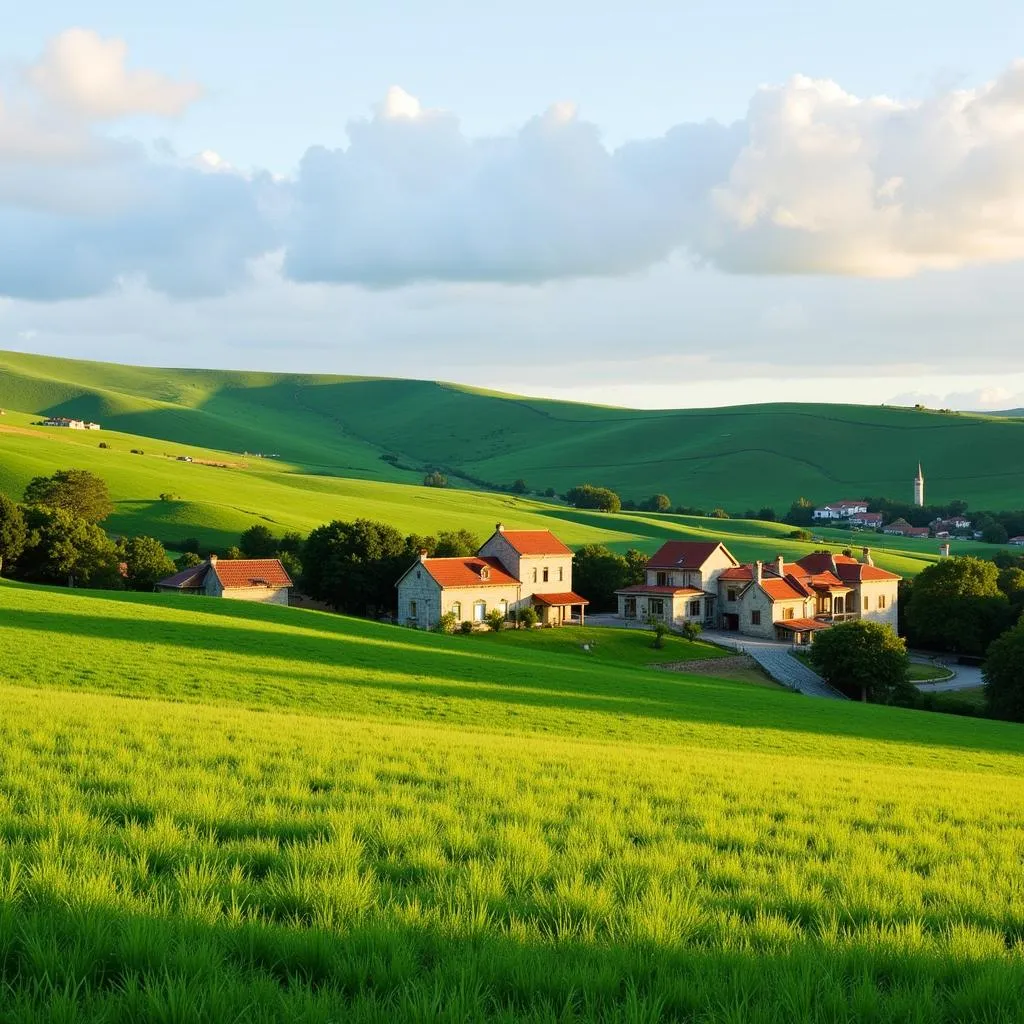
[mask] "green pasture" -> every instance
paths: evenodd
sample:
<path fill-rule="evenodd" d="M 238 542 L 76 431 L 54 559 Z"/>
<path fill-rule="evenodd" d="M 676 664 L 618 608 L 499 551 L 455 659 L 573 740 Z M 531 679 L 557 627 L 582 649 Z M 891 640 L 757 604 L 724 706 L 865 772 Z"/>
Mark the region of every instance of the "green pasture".
<path fill-rule="evenodd" d="M 879 565 L 909 577 L 939 558 L 936 542 L 913 548 L 901 538 L 826 530 L 814 532 L 828 543 L 794 541 L 787 536 L 793 529 L 786 524 L 638 513 L 609 514 L 570 508 L 561 504 L 488 491 L 426 488 L 421 485 L 316 475 L 280 460 L 240 455 L 107 431 L 97 433 L 33 427 L 31 415 L 9 412 L 0 423 L 0 490 L 18 500 L 30 478 L 73 467 L 89 470 L 107 480 L 116 510 L 104 524 L 111 533 L 152 535 L 172 545 L 184 537 L 196 537 L 205 545 L 226 548 L 249 526 L 260 522 L 279 534 L 294 529 L 304 533 L 329 520 L 367 517 L 388 522 L 404 533 L 424 534 L 465 527 L 484 539 L 500 520 L 511 528 L 550 528 L 569 544 L 604 543 L 621 552 L 633 546 L 650 553 L 667 539 L 720 540 L 742 561 L 784 555 L 790 561 L 823 546 L 859 549 L 868 537 Z M 180 454 L 213 463 L 226 463 L 228 468 L 176 461 Z M 994 546 L 975 544 L 979 554 L 991 556 Z M 174 500 L 160 501 L 160 494 L 174 494 Z"/>
<path fill-rule="evenodd" d="M 689 1021 L 711 1024 L 1012 1021 L 1024 1016 L 1024 913 L 1018 868 L 1024 840 L 1024 736 L 1019 725 L 804 698 L 785 691 L 647 670 L 625 654 L 574 660 L 547 637 L 442 637 L 312 612 L 200 599 L 59 591 L 0 584 L 0 1018 L 6 1021 L 366 1021 Z M 609 637 L 605 651 L 644 636 Z"/>
<path fill-rule="evenodd" d="M 2 352 L 0 356 L 0 406 L 22 412 L 76 415 L 100 421 L 107 428 L 136 435 L 226 450 L 272 453 L 305 470 L 352 478 L 412 482 L 430 465 L 498 486 L 522 477 L 535 491 L 553 487 L 560 493 L 583 481 L 609 486 L 635 501 L 663 491 L 677 504 L 738 510 L 772 505 L 781 513 L 800 494 L 818 502 L 868 495 L 909 498 L 918 460 L 924 464 L 930 501 L 968 500 L 972 508 L 1012 509 L 1021 502 L 1019 483 L 1024 465 L 1024 419 L 967 414 L 951 415 L 888 407 L 783 404 L 702 410 L 637 411 L 524 398 L 429 381 L 131 367 Z"/>

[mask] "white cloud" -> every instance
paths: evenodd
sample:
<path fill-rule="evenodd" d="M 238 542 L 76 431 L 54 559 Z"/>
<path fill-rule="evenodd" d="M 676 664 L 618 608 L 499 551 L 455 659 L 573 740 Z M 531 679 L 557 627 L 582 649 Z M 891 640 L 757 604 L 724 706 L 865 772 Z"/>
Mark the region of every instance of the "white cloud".
<path fill-rule="evenodd" d="M 200 97 L 202 89 L 195 83 L 175 81 L 149 70 L 130 70 L 127 66 L 127 44 L 121 39 L 105 39 L 90 30 L 75 28 L 63 32 L 49 42 L 41 59 L 29 69 L 28 76 L 33 87 L 52 104 L 89 119 L 103 120 L 142 114 L 170 117 L 177 116 Z"/>
<path fill-rule="evenodd" d="M 487 139 L 468 136 L 453 113 L 430 108 L 395 85 L 370 117 L 350 122 L 344 148 L 310 147 L 293 178 L 240 172 L 212 148 L 188 160 L 102 135 L 86 122 L 135 114 L 177 115 L 199 96 L 199 87 L 128 66 L 126 44 L 77 28 L 56 37 L 26 75 L 26 91 L 0 104 L 0 294 L 51 299 L 99 293 L 136 274 L 172 295 L 214 294 L 246 282 L 251 259 L 281 251 L 285 275 L 296 281 L 387 288 L 421 282 L 533 284 L 577 278 L 630 276 L 675 259 L 732 273 L 887 277 L 1024 259 L 1024 61 L 986 86 L 940 94 L 920 102 L 855 97 L 833 82 L 802 77 L 757 91 L 744 118 L 729 127 L 715 122 L 677 125 L 661 137 L 610 149 L 570 102 L 559 102 L 515 131 Z M 765 326 L 785 331 L 804 327 L 814 310 L 772 298 L 761 305 Z"/>

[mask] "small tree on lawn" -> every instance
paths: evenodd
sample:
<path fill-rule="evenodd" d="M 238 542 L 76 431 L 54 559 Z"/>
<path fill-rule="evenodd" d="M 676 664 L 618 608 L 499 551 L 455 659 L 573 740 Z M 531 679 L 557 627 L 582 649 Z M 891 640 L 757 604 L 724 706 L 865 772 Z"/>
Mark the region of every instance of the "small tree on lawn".
<path fill-rule="evenodd" d="M 662 649 L 664 646 L 664 638 L 668 632 L 668 627 L 663 621 L 652 616 L 650 616 L 647 621 L 652 630 L 654 637 L 651 646 L 655 649 Z"/>
<path fill-rule="evenodd" d="M 1014 628 L 1004 633 L 992 643 L 988 650 L 983 669 L 985 684 L 985 694 L 989 712 L 994 717 L 1024 723 L 1024 620 Z"/>
<path fill-rule="evenodd" d="M 520 624 L 527 629 L 531 629 L 537 625 L 538 621 L 538 615 L 536 611 L 533 607 L 528 605 L 518 610 L 518 619 Z"/>
<path fill-rule="evenodd" d="M 494 631 L 499 631 L 505 626 L 505 619 L 504 615 L 499 609 L 495 608 L 490 610 L 486 616 L 487 623 L 490 629 Z"/>
<path fill-rule="evenodd" d="M 696 642 L 700 636 L 702 631 L 702 627 L 700 623 L 688 621 L 682 625 L 681 632 L 685 639 L 692 643 Z"/>
<path fill-rule="evenodd" d="M 909 662 L 904 641 L 889 626 L 867 620 L 856 620 L 836 625 L 816 635 L 810 654 L 811 663 L 828 683 L 849 696 L 865 701 L 887 704 L 908 693 L 908 674 Z"/>
<path fill-rule="evenodd" d="M 436 631 L 443 634 L 450 635 L 454 634 L 458 626 L 458 621 L 454 612 L 449 611 L 441 616 L 436 627 Z"/>

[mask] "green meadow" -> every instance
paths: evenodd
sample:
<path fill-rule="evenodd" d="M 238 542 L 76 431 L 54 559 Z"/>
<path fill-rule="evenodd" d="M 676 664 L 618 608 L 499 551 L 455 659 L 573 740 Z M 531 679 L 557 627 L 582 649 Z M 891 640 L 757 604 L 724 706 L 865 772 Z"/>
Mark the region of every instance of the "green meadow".
<path fill-rule="evenodd" d="M 640 411 L 524 398 L 439 382 L 245 372 L 140 368 L 1 352 L 0 357 L 0 407 L 22 412 L 73 415 L 100 421 L 107 429 L 184 445 L 274 454 L 307 472 L 380 481 L 415 482 L 427 467 L 441 466 L 452 476 L 504 486 L 521 477 L 535 490 L 555 489 L 559 494 L 584 481 L 609 486 L 635 501 L 665 491 L 676 504 L 737 510 L 771 505 L 781 512 L 800 494 L 821 502 L 868 495 L 910 499 L 912 477 L 918 461 L 924 462 L 930 501 L 967 500 L 974 509 L 1011 509 L 1020 503 L 1019 483 L 1024 464 L 1024 419 L 852 405 L 784 404 L 699 410 Z"/>
<path fill-rule="evenodd" d="M 444 637 L 314 612 L 172 597 L 44 589 L 2 583 L 0 595 L 0 1021 L 612 1022 L 998 1022 L 1024 1019 L 1024 731 L 1006 723 L 810 699 L 768 687 L 651 669 L 645 633 L 625 632 L 585 653 L 559 635 Z M 701 645 L 680 642 L 667 656 L 708 657 Z"/>
<path fill-rule="evenodd" d="M 571 546 L 601 542 L 621 552 L 633 546 L 651 553 L 667 539 L 721 540 L 742 561 L 784 554 L 789 561 L 824 545 L 836 550 L 871 545 L 879 565 L 909 577 L 938 559 L 939 544 L 835 529 L 815 530 L 816 542 L 798 542 L 787 537 L 793 528 L 786 524 L 639 513 L 607 514 L 571 508 L 554 502 L 480 490 L 426 488 L 417 482 L 380 481 L 311 473 L 283 460 L 241 455 L 103 430 L 100 434 L 32 426 L 34 416 L 9 411 L 0 423 L 0 490 L 18 500 L 32 477 L 71 467 L 89 470 L 107 480 L 116 511 L 103 525 L 114 534 L 154 536 L 173 546 L 177 540 L 195 536 L 202 544 L 221 549 L 236 543 L 242 531 L 258 522 L 280 534 L 293 529 L 304 533 L 331 519 L 375 518 L 389 523 L 405 533 L 423 534 L 463 527 L 485 538 L 498 520 L 513 528 L 550 528 Z M 994 546 L 957 540 L 955 551 L 991 557 Z M 191 463 L 176 461 L 180 455 L 199 460 Z"/>

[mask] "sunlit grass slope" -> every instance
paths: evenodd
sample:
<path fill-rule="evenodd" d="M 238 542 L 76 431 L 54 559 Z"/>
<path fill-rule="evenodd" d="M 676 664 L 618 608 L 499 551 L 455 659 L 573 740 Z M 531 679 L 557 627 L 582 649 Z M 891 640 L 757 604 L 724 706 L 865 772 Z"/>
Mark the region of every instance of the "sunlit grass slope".
<path fill-rule="evenodd" d="M 560 504 L 485 491 L 427 488 L 420 485 L 311 474 L 281 460 L 240 455 L 104 430 L 99 434 L 32 426 L 33 416 L 9 412 L 0 423 L 0 491 L 18 500 L 30 478 L 70 467 L 86 469 L 107 480 L 116 509 L 104 525 L 113 533 L 152 535 L 172 545 L 187 537 L 197 537 L 202 544 L 224 548 L 236 542 L 243 529 L 260 522 L 279 534 L 291 529 L 305 532 L 333 518 L 350 519 L 362 516 L 389 522 L 404 533 L 426 534 L 446 529 L 466 528 L 484 538 L 499 520 L 518 528 L 551 528 L 569 544 L 604 543 L 622 551 L 632 546 L 651 553 L 666 539 L 722 540 L 738 559 L 770 558 L 780 553 L 792 560 L 822 545 L 818 542 L 798 542 L 787 537 L 793 529 L 785 524 L 636 513 L 609 515 L 572 509 Z M 868 543 L 876 549 L 878 564 L 910 577 L 938 558 L 938 542 L 914 542 L 886 536 L 817 530 L 835 551 Z M 992 556 L 993 546 L 955 541 L 956 552 Z M 183 454 L 196 459 L 191 464 L 176 461 Z M 161 501 L 161 493 L 175 496 Z"/>
<path fill-rule="evenodd" d="M 24 412 L 72 414 L 97 419 L 110 428 L 134 434 L 235 451 L 273 452 L 304 467 L 345 476 L 394 480 L 435 464 L 498 485 L 522 477 L 534 488 L 563 490 L 586 481 L 612 486 L 632 499 L 667 491 L 676 503 L 746 509 L 770 504 L 784 509 L 800 493 L 820 502 L 870 494 L 909 498 L 912 475 L 919 459 L 925 464 L 929 496 L 939 502 L 963 497 L 975 508 L 1009 508 L 1020 501 L 1019 483 L 1024 466 L 1024 420 L 845 405 L 769 405 L 706 410 L 636 411 L 521 398 L 436 382 L 302 375 L 140 368 L 0 352 L 0 405 Z M 379 458 L 384 454 L 397 456 L 404 471 Z"/>
<path fill-rule="evenodd" d="M 300 611 L 211 602 L 37 590 L 1 584 L 0 594 L 0 1018 L 21 1021 L 464 1021 L 939 1022 L 1016 1020 L 1024 1013 L 1024 929 L 1018 860 L 1024 839 L 1024 740 L 1015 725 L 804 699 L 790 693 L 651 671 L 596 656 L 582 665 L 554 650 L 507 649 Z"/>

